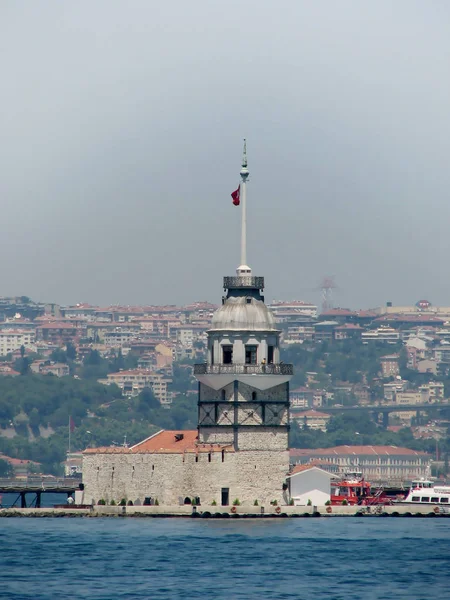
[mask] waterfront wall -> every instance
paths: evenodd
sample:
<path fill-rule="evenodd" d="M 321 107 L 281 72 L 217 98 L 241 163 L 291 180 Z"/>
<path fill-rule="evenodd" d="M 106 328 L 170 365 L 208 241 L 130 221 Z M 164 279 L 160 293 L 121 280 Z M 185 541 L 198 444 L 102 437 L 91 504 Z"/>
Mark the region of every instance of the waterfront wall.
<path fill-rule="evenodd" d="M 249 506 L 227 507 L 204 506 L 194 507 L 185 505 L 161 506 L 96 506 L 80 509 L 67 506 L 67 508 L 22 508 L 16 508 L 0 509 L 0 518 L 5 517 L 161 517 L 180 517 L 191 518 L 193 514 L 199 517 L 203 515 L 214 517 L 219 514 L 235 518 L 253 517 L 254 518 L 319 516 L 324 517 L 354 517 L 359 514 L 365 518 L 384 516 L 398 517 L 433 516 L 450 518 L 450 510 L 436 515 L 436 507 L 428 505 L 399 505 L 394 506 L 372 507 L 368 512 L 367 507 L 345 506 L 333 506 L 331 512 L 327 512 L 328 506 L 310 506 L 302 507 L 284 506 L 280 507 L 280 513 L 276 512 L 277 507 L 271 506 L 257 507 Z"/>

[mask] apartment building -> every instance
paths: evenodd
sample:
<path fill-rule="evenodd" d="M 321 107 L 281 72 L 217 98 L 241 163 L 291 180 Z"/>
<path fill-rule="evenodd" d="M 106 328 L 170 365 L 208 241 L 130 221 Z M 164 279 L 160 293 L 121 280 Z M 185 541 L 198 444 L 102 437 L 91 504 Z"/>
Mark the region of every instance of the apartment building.
<path fill-rule="evenodd" d="M 133 331 L 121 331 L 119 327 L 117 331 L 109 331 L 104 333 L 103 340 L 105 345 L 109 348 L 121 348 L 125 346 L 129 346 L 132 341 L 137 339 L 137 334 Z"/>
<path fill-rule="evenodd" d="M 300 317 L 308 317 L 314 319 L 317 317 L 317 306 L 311 303 L 299 301 L 281 302 L 283 301 L 275 301 L 268 307 L 273 311 L 276 321 L 281 323 L 287 321 L 295 320 Z"/>
<path fill-rule="evenodd" d="M 409 382 L 399 378 L 392 382 L 386 383 L 383 385 L 384 395 L 384 400 L 387 402 L 394 402 L 395 397 L 397 393 L 403 392 L 408 388 Z"/>
<path fill-rule="evenodd" d="M 131 369 L 108 374 L 106 379 L 99 380 L 99 383 L 107 385 L 115 383 L 122 391 L 124 396 L 136 396 L 145 388 L 150 388 L 162 406 L 167 406 L 171 404 L 172 396 L 168 389 L 168 387 L 172 380 L 159 373 L 144 369 Z"/>
<path fill-rule="evenodd" d="M 48 360 L 46 361 L 36 361 L 31 364 L 30 367 L 31 372 L 44 375 L 51 374 L 57 377 L 62 377 L 70 375 L 70 370 L 68 365 L 64 363 L 56 363 Z"/>
<path fill-rule="evenodd" d="M 286 329 L 283 334 L 283 343 L 287 344 L 291 344 L 302 343 L 306 341 L 312 341 L 314 338 L 314 326 L 310 325 L 288 325 Z"/>
<path fill-rule="evenodd" d="M 384 378 L 395 377 L 399 374 L 400 370 L 399 363 L 399 354 L 393 354 L 391 355 L 384 356 L 380 358 L 382 377 Z"/>
<path fill-rule="evenodd" d="M 332 415 L 325 413 L 321 412 L 311 409 L 312 410 L 302 411 L 298 412 L 294 411 L 291 412 L 291 419 L 292 419 L 298 422 L 299 426 L 305 426 L 313 430 L 317 430 L 326 431 L 328 422 Z"/>
<path fill-rule="evenodd" d="M 78 338 L 84 337 L 86 329 L 81 323 L 61 322 L 55 322 L 41 322 L 36 328 L 36 340 L 43 341 L 58 345 L 60 347 L 68 343 L 75 343 Z"/>
<path fill-rule="evenodd" d="M 383 342 L 389 344 L 397 344 L 400 340 L 400 333 L 395 329 L 391 327 L 386 326 L 382 326 L 377 329 L 366 331 L 361 334 L 361 339 L 363 344 L 367 344 L 375 342 Z"/>
<path fill-rule="evenodd" d="M 292 390 L 289 392 L 290 402 L 291 409 L 296 409 L 309 408 L 313 406 L 314 390 L 303 386 Z"/>
<path fill-rule="evenodd" d="M 444 383 L 440 382 L 435 382 L 433 381 L 426 384 L 421 385 L 418 389 L 427 399 L 428 403 L 441 402 L 444 398 Z"/>
<path fill-rule="evenodd" d="M 408 405 L 423 404 L 427 403 L 429 398 L 428 393 L 424 390 L 419 390 L 415 391 L 404 391 L 396 392 L 394 398 L 394 403 L 400 405 Z"/>
<path fill-rule="evenodd" d="M 23 346 L 26 348 L 35 343 L 36 335 L 35 330 L 23 329 L 2 329 L 0 332 L 0 355 L 5 356 L 19 349 Z"/>
<path fill-rule="evenodd" d="M 344 323 L 334 329 L 334 340 L 338 341 L 350 339 L 360 339 L 364 329 L 359 325 L 351 323 Z"/>

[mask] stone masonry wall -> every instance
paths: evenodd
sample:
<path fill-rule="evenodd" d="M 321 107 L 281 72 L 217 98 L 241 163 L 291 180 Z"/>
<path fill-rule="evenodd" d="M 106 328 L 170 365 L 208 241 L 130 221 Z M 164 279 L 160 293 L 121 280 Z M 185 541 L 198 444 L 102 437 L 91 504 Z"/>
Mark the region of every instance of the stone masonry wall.
<path fill-rule="evenodd" d="M 255 392 L 257 400 L 271 401 L 269 400 L 278 401 L 286 401 L 288 397 L 287 390 L 287 384 L 285 383 L 263 390 L 258 389 L 249 385 L 239 382 L 238 387 L 238 401 L 246 402 L 247 401 L 251 401 L 253 392 Z"/>
<path fill-rule="evenodd" d="M 288 446 L 288 432 L 289 416 L 288 409 L 285 404 L 288 394 L 288 384 L 284 383 L 265 390 L 260 390 L 238 381 L 236 393 L 239 406 L 235 415 L 235 407 L 229 402 L 234 400 L 234 384 L 229 384 L 224 388 L 226 401 L 220 403 L 216 405 L 207 403 L 200 405 L 199 416 L 199 426 L 200 440 L 205 443 L 218 443 L 229 444 L 234 443 L 236 439 L 232 428 L 237 417 L 237 450 L 285 450 Z M 200 388 L 200 399 L 205 400 L 223 400 L 222 390 L 216 391 L 201 383 Z"/>
<path fill-rule="evenodd" d="M 159 504 L 177 504 L 186 497 L 200 497 L 202 504 L 209 506 L 214 499 L 220 507 L 222 488 L 229 488 L 230 505 L 236 497 L 241 503 L 252 504 L 256 500 L 262 505 L 267 504 L 272 500 L 283 501 L 283 487 L 289 466 L 289 453 L 285 449 L 278 451 L 243 451 L 232 453 L 224 453 L 223 460 L 221 452 L 193 454 L 119 453 L 115 454 L 101 453 L 83 455 L 83 481 L 85 485 L 85 501 L 96 503 L 101 499 L 119 502 L 123 498 L 142 503 L 146 497 L 158 498 Z"/>

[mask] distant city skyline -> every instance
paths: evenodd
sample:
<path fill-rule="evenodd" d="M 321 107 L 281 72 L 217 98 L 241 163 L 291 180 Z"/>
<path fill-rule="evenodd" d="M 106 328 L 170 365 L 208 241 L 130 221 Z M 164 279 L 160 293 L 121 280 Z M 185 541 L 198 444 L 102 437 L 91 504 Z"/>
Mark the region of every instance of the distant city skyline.
<path fill-rule="evenodd" d="M 447 276 L 447 258 L 450 254 L 450 171 L 447 164 L 450 156 L 449 3 L 405 0 L 364 3 L 352 0 L 337 3 L 288 1 L 280 11 L 268 0 L 235 1 L 219 7 L 204 0 L 189 4 L 176 0 L 168 4 L 136 0 L 132 7 L 116 0 L 71 3 L 6 1 L 2 5 L 0 63 L 3 87 L 0 116 L 2 132 L 0 194 L 2 217 L 0 295 L 25 295 L 42 302 L 109 304 L 186 304 L 200 299 L 220 303 L 222 275 L 232 275 L 239 262 L 239 207 L 233 207 L 230 194 L 238 185 L 243 136 L 247 138 L 250 176 L 248 194 L 248 261 L 255 275 L 265 275 L 267 301 L 300 299 L 321 305 L 320 282 L 326 275 L 335 277 L 334 305 L 356 309 L 385 305 L 408 305 L 424 298 L 436 305 L 450 305 L 450 280 Z"/>

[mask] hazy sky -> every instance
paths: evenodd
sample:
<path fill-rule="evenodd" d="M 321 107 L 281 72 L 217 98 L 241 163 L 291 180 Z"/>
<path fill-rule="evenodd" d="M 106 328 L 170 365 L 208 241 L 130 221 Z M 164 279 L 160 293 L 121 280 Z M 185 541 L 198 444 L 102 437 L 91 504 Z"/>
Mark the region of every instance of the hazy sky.
<path fill-rule="evenodd" d="M 163 0 L 53 0 L 2 0 L 0 7 L 0 192 L 2 221 L 0 295 L 28 295 L 39 301 L 109 303 L 185 303 L 202 299 L 220 302 L 222 275 L 232 275 L 239 262 L 240 209 L 232 206 L 230 193 L 237 186 L 243 136 L 248 138 L 250 181 L 248 188 L 249 261 L 255 275 L 266 276 L 266 299 L 320 301 L 319 284 L 326 274 L 336 277 L 335 305 L 357 308 L 377 306 L 388 300 L 407 305 L 425 297 L 435 304 L 450 305 L 450 3 L 446 0 L 285 0 Z"/>

